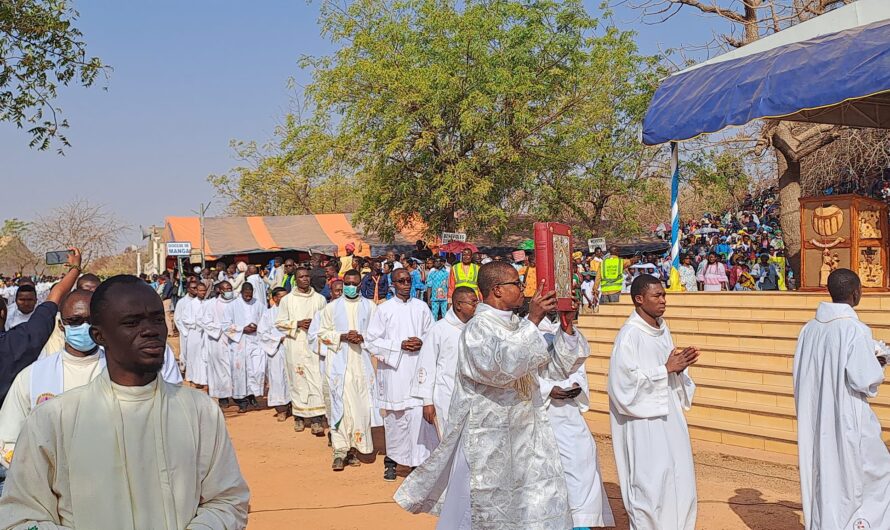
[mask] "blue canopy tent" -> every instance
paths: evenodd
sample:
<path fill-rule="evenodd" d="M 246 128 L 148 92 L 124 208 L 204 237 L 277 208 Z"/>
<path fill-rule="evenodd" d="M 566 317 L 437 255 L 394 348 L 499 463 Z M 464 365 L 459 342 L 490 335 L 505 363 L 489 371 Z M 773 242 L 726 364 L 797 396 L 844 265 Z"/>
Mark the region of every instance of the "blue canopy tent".
<path fill-rule="evenodd" d="M 657 89 L 643 122 L 642 143 L 654 145 L 670 142 L 672 151 L 672 255 L 675 269 L 679 264 L 679 211 L 677 202 L 679 174 L 677 142 L 763 118 L 779 118 L 792 121 L 890 129 L 890 0 L 859 0 L 850 4 L 669 76 Z"/>

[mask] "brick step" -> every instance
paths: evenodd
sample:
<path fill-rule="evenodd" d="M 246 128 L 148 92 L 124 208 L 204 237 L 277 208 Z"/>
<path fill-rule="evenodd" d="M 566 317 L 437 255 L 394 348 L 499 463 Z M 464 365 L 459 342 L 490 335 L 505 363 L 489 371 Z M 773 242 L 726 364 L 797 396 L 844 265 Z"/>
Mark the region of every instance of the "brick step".
<path fill-rule="evenodd" d="M 748 318 L 701 316 L 676 316 L 672 314 L 666 314 L 666 320 L 672 332 L 680 331 L 709 333 L 714 332 L 752 336 L 764 336 L 788 338 L 797 338 L 801 329 L 807 320 L 789 321 L 781 319 L 761 318 Z M 579 328 L 584 329 L 602 328 L 619 330 L 627 320 L 627 315 L 606 315 L 600 314 L 591 322 L 579 323 Z M 890 322 L 885 311 L 866 314 L 860 314 L 860 318 L 874 330 L 876 336 L 890 337 Z"/>
<path fill-rule="evenodd" d="M 724 379 L 715 379 L 697 375 L 693 368 L 692 377 L 697 387 L 696 394 L 725 402 L 733 402 L 759 404 L 783 408 L 794 409 L 793 388 L 792 384 L 772 384 L 738 380 Z M 608 369 L 603 368 L 592 368 L 588 366 L 586 370 L 590 381 L 591 389 L 600 388 L 605 392 Z M 878 396 L 869 400 L 871 405 L 879 409 L 890 408 L 890 381 L 885 381 L 880 387 Z"/>
<path fill-rule="evenodd" d="M 726 353 L 743 355 L 766 356 L 776 357 L 784 359 L 793 359 L 794 350 L 776 350 L 769 348 L 752 348 L 746 345 L 745 347 L 728 345 L 714 344 L 698 344 L 703 356 L 707 353 Z M 604 338 L 595 338 L 585 335 L 590 346 L 592 355 L 606 356 L 610 356 L 614 345 L 614 337 L 610 339 Z M 788 364 L 788 370 L 791 370 L 791 364 Z M 727 357 L 726 361 L 731 361 Z"/>
<path fill-rule="evenodd" d="M 749 319 L 760 321 L 783 321 L 804 323 L 814 317 L 817 306 L 805 308 L 785 308 L 773 306 L 760 308 L 693 306 L 686 305 L 680 306 L 669 304 L 665 315 L 668 320 L 681 317 L 698 318 Z M 603 315 L 628 317 L 634 306 L 621 304 L 611 305 L 601 305 L 598 313 L 582 315 L 582 319 L 588 317 L 595 319 Z M 880 317 L 886 314 L 887 309 L 865 309 L 857 306 L 856 310 L 862 320 L 870 325 L 880 325 L 885 322 Z"/>
<path fill-rule="evenodd" d="M 668 305 L 678 306 L 757 308 L 762 307 L 796 309 L 815 309 L 819 302 L 830 300 L 826 293 L 801 293 L 735 292 L 707 293 L 700 292 L 696 293 L 668 293 Z M 859 308 L 866 310 L 890 310 L 890 299 L 886 294 L 876 293 L 864 293 Z M 618 306 L 633 307 L 628 293 L 622 293 L 619 304 L 603 304 L 603 308 L 607 306 Z"/>
<path fill-rule="evenodd" d="M 711 346 L 742 348 L 747 348 L 752 352 L 760 352 L 776 354 L 784 353 L 793 355 L 798 337 L 745 336 L 737 334 L 716 331 L 712 332 L 691 332 L 672 329 L 671 333 L 675 344 L 679 346 L 686 345 L 694 345 L 702 349 L 706 349 Z M 578 326 L 589 342 L 600 341 L 614 342 L 618 329 L 604 327 L 594 328 L 583 326 Z"/>

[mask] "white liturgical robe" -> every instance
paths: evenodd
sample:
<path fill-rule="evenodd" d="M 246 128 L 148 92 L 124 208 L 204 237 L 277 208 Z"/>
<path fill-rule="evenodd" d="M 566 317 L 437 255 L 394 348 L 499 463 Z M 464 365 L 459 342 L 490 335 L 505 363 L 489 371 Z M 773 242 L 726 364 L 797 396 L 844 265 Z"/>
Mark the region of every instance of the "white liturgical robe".
<path fill-rule="evenodd" d="M 377 401 L 379 406 L 386 411 L 384 418 L 387 457 L 400 464 L 411 467 L 419 466 L 429 455 L 438 442 L 436 428 L 422 419 L 423 400 L 412 396 L 411 389 L 417 366 L 418 352 L 408 352 L 401 349 L 402 342 L 411 337 L 423 338 L 432 325 L 432 315 L 428 306 L 417 298 L 409 298 L 407 302 L 395 297 L 379 305 L 371 318 L 366 336 L 365 348 L 377 358 Z"/>
<path fill-rule="evenodd" d="M 798 425 L 798 445 L 801 492 L 806 529 L 890 529 L 890 454 L 881 438 L 881 424 L 866 399 L 875 397 L 885 373 L 877 360 L 871 329 L 858 318 L 854 309 L 846 304 L 821 302 L 814 318 L 805 325 L 800 334 L 794 359 L 793 376 Z"/>
<path fill-rule="evenodd" d="M 268 383 L 267 406 L 285 406 L 291 402 L 290 393 L 288 386 L 284 347 L 282 343 L 285 335 L 274 326 L 278 313 L 278 306 L 273 306 L 263 313 L 258 332 L 260 335 L 263 352 L 267 355 L 266 372 Z"/>
<path fill-rule="evenodd" d="M 197 324 L 195 314 L 200 308 L 200 300 L 196 297 L 188 295 L 179 300 L 175 306 L 174 317 L 174 323 L 179 331 L 180 339 L 180 351 L 179 360 L 183 367 L 187 370 L 189 362 L 189 357 L 193 349 L 198 349 L 196 341 L 200 342 L 200 334 L 195 333 L 194 338 L 190 338 L 192 332 L 197 330 Z"/>
<path fill-rule="evenodd" d="M 196 298 L 192 305 L 192 310 L 184 322 L 189 328 L 188 342 L 190 354 L 186 368 L 186 379 L 197 385 L 206 385 L 208 381 L 208 372 L 207 343 L 204 329 L 201 322 L 204 317 L 204 312 L 209 304 L 215 304 L 214 300 L 203 300 Z M 182 343 L 182 337 L 179 342 Z"/>
<path fill-rule="evenodd" d="M 147 528 L 177 530 L 186 528 L 239 529 L 246 527 L 249 491 L 242 476 L 218 405 L 201 392 L 157 379 L 143 387 L 124 387 L 113 384 L 105 371 L 90 384 L 67 392 L 35 409 L 25 423 L 0 502 L 0 528 L 83 529 L 110 528 L 132 530 Z"/>
<path fill-rule="evenodd" d="M 275 326 L 286 335 L 284 345 L 286 354 L 285 358 L 294 417 L 311 418 L 325 415 L 325 402 L 318 353 L 310 348 L 307 332 L 298 327 L 298 321 L 312 319 L 326 306 L 325 298 L 311 288 L 305 293 L 296 288 L 281 299 Z"/>
<path fill-rule="evenodd" d="M 354 330 L 366 337 L 368 324 L 377 306 L 362 296 L 351 300 L 343 296 L 330 303 L 319 315 L 318 339 L 327 351 L 325 365 L 330 394 L 331 410 L 329 418 L 331 429 L 332 447 L 336 455 L 344 455 L 351 447 L 365 454 L 373 452 L 371 427 L 383 425 L 373 394 L 376 388 L 375 374 L 368 351 L 360 344 L 341 342 L 341 335 Z"/>
<path fill-rule="evenodd" d="M 695 386 L 685 371 L 679 374 L 666 372 L 665 364 L 674 347 L 670 332 L 665 322 L 660 319 L 658 328 L 651 327 L 634 310 L 617 335 L 609 365 L 608 388 L 613 446 L 624 504 L 632 530 L 694 530 L 697 512 L 696 484 L 691 445 L 683 411 L 691 407 Z"/>
<path fill-rule="evenodd" d="M 243 398 L 249 395 L 258 396 L 263 394 L 265 373 L 265 361 L 266 355 L 261 348 L 259 332 L 247 333 L 243 331 L 246 326 L 253 324 L 257 326 L 257 331 L 265 308 L 265 301 L 253 299 L 248 303 L 240 297 L 228 304 L 227 309 L 229 313 L 226 319 L 230 324 L 226 331 L 231 341 L 230 347 L 232 352 L 232 379 L 233 397 L 237 399 Z"/>
<path fill-rule="evenodd" d="M 22 323 L 28 322 L 31 317 L 34 313 L 33 312 L 27 314 L 23 313 L 18 309 L 17 305 L 14 302 L 8 305 L 6 322 L 5 327 L 6 331 Z"/>
<path fill-rule="evenodd" d="M 455 384 L 459 339 L 465 325 L 450 308 L 444 318 L 435 323 L 423 338 L 423 345 L 419 355 L 416 374 L 412 383 L 412 395 L 422 399 L 424 405 L 434 405 L 436 412 L 437 427 L 440 437 L 447 431 L 447 422 L 450 404 Z"/>
<path fill-rule="evenodd" d="M 202 307 L 202 313 L 200 324 L 204 332 L 204 346 L 208 363 L 208 394 L 214 398 L 229 398 L 233 397 L 231 340 L 224 331 L 230 327 L 228 306 L 233 301 L 225 301 L 220 297 L 205 301 Z"/>
<path fill-rule="evenodd" d="M 473 318 L 466 324 L 459 346 L 456 384 L 448 418 L 449 430 L 429 459 L 408 476 L 393 498 L 407 511 L 441 513 L 439 528 L 450 530 L 490 530 L 513 529 L 564 530 L 572 527 L 565 476 L 559 456 L 559 449 L 539 392 L 539 376 L 563 379 L 578 369 L 589 354 L 588 344 L 578 329 L 570 336 L 559 330 L 550 343 L 530 321 L 480 303 Z"/>

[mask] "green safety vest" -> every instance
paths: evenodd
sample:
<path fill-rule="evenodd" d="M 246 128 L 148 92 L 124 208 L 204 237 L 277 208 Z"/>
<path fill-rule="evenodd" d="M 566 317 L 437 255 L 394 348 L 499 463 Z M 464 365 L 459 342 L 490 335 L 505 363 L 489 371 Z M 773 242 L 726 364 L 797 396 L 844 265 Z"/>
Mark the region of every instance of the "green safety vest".
<path fill-rule="evenodd" d="M 623 259 L 619 257 L 611 257 L 604 260 L 601 265 L 600 270 L 601 278 L 600 289 L 603 294 L 610 294 L 621 291 L 623 286 L 624 280 Z"/>
<path fill-rule="evenodd" d="M 455 277 L 455 287 L 468 287 L 473 289 L 477 289 L 478 267 L 474 262 L 469 265 L 469 271 L 466 271 L 464 266 L 461 262 L 460 264 L 456 264 L 452 267 Z"/>

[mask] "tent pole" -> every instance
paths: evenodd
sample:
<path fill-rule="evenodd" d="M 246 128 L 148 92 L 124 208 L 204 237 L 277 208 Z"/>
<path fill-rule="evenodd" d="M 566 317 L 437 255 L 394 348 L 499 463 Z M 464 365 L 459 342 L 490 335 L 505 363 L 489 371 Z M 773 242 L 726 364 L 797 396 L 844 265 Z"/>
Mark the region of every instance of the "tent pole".
<path fill-rule="evenodd" d="M 680 232 L 679 207 L 678 201 L 679 197 L 679 177 L 678 146 L 677 142 L 670 142 L 671 156 L 671 264 L 672 262 L 669 285 L 668 291 L 684 291 L 685 289 L 680 282 L 679 272 Z"/>

